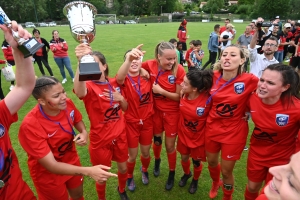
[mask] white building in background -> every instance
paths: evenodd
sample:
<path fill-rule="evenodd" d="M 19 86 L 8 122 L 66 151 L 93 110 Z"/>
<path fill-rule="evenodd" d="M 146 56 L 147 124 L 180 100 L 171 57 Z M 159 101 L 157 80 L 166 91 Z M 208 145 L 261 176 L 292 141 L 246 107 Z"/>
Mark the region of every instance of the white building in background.
<path fill-rule="evenodd" d="M 186 3 L 192 3 L 192 0 L 178 0 L 182 2 L 181 3 L 185 4 Z"/>

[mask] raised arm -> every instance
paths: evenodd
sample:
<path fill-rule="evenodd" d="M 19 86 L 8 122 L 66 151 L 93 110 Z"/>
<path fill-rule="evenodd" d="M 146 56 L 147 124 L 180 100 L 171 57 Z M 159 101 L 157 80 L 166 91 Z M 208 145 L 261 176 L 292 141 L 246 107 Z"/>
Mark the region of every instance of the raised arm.
<path fill-rule="evenodd" d="M 10 29 L 3 25 L 0 25 L 0 27 L 3 31 L 6 40 L 12 48 L 15 62 L 16 66 L 16 70 L 15 74 L 16 78 L 16 84 L 13 90 L 6 96 L 4 100 L 11 114 L 15 114 L 27 100 L 31 94 L 35 84 L 35 75 L 33 66 L 32 61 L 32 57 L 25 58 L 21 51 L 19 51 L 17 43 L 13 37 L 12 32 Z M 12 21 L 12 27 L 13 31 L 17 32 L 21 38 L 27 39 L 31 38 L 31 34 L 26 30 L 25 30 L 19 25 L 14 21 Z"/>
<path fill-rule="evenodd" d="M 258 31 L 257 28 L 251 40 L 250 44 L 250 48 L 253 49 L 255 48 L 257 43 L 258 37 Z"/>

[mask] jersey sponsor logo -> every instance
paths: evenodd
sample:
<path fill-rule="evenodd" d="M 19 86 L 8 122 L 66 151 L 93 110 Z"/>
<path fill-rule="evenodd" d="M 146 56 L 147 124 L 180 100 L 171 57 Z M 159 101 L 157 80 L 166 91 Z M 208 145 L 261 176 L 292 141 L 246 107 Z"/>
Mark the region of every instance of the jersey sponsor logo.
<path fill-rule="evenodd" d="M 253 137 L 259 140 L 263 140 L 268 141 L 274 143 L 275 143 L 274 137 L 278 136 L 277 135 L 277 133 L 270 133 L 262 131 L 260 128 L 255 127 L 253 131 L 252 137 Z"/>
<path fill-rule="evenodd" d="M 51 134 L 48 134 L 48 136 L 49 138 L 54 136 L 56 134 L 57 130 Z"/>
<path fill-rule="evenodd" d="M 115 104 L 115 105 L 106 110 L 105 114 L 103 115 L 107 118 L 105 119 L 104 120 L 104 121 L 115 120 L 115 119 L 119 119 L 120 117 L 118 113 L 119 110 L 121 109 L 119 104 Z"/>
<path fill-rule="evenodd" d="M 276 124 L 279 126 L 284 126 L 288 124 L 289 119 L 289 115 L 283 114 L 276 114 Z"/>
<path fill-rule="evenodd" d="M 156 99 L 165 99 L 166 97 L 160 94 L 152 92 L 153 93 L 153 97 Z"/>
<path fill-rule="evenodd" d="M 221 116 L 224 117 L 230 117 L 234 116 L 234 110 L 237 109 L 238 106 L 237 105 L 233 105 L 221 103 L 220 105 L 219 103 L 216 107 L 216 113 Z"/>
<path fill-rule="evenodd" d="M 73 109 L 70 113 L 70 117 L 74 123 L 74 111 Z"/>
<path fill-rule="evenodd" d="M 199 121 L 190 121 L 186 119 L 184 119 L 184 125 L 192 132 L 197 132 L 197 127 L 199 123 L 197 122 Z"/>
<path fill-rule="evenodd" d="M 175 76 L 173 75 L 168 75 L 168 81 L 170 84 L 174 84 L 175 82 Z"/>
<path fill-rule="evenodd" d="M 1 123 L 0 125 L 0 138 L 2 138 L 5 134 L 5 128 Z"/>
<path fill-rule="evenodd" d="M 13 153 L 12 149 L 8 149 L 7 153 L 7 157 L 5 157 L 4 162 L 4 168 L 2 170 L 3 173 L 1 174 L 0 179 L 1 180 L 5 183 L 7 183 L 11 177 L 11 175 L 10 171 L 13 167 L 12 163 L 13 161 L 13 156 L 12 158 Z"/>
<path fill-rule="evenodd" d="M 148 93 L 145 93 L 141 96 L 140 101 L 140 106 L 142 106 L 148 104 L 149 104 L 150 96 L 150 92 L 146 92 Z"/>
<path fill-rule="evenodd" d="M 67 153 L 66 152 L 72 149 L 73 145 L 74 141 L 73 143 L 73 138 L 70 139 L 72 140 L 70 140 L 66 142 L 65 142 L 58 147 L 59 156 L 63 156 Z"/>
<path fill-rule="evenodd" d="M 198 116 L 202 116 L 204 114 L 205 108 L 201 107 L 197 107 L 196 109 L 196 113 Z"/>
<path fill-rule="evenodd" d="M 234 83 L 234 90 L 236 94 L 240 94 L 244 92 L 245 88 L 245 86 L 244 82 L 236 82 L 238 83 Z"/>

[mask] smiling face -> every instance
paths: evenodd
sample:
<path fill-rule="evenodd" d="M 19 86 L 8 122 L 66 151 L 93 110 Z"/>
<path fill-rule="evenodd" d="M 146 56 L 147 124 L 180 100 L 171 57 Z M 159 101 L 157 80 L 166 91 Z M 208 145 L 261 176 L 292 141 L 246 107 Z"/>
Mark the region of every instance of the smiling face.
<path fill-rule="evenodd" d="M 187 76 L 184 76 L 184 77 L 183 81 L 181 85 L 183 94 L 189 94 L 193 92 L 196 92 L 197 90 L 197 88 L 193 87 L 190 83 L 189 78 L 188 80 Z"/>
<path fill-rule="evenodd" d="M 158 54 L 158 59 L 162 69 L 165 70 L 172 70 L 172 68 L 176 62 L 177 61 L 177 57 L 176 50 L 174 49 L 167 49 L 163 50 L 163 51 L 162 55 Z"/>
<path fill-rule="evenodd" d="M 129 72 L 133 74 L 134 74 L 138 72 L 139 72 L 139 71 L 141 67 L 142 61 L 141 63 L 141 58 L 138 58 L 136 59 L 131 62 L 131 67 L 130 65 Z"/>
<path fill-rule="evenodd" d="M 225 48 L 222 54 L 220 59 L 221 67 L 223 70 L 224 71 L 235 71 L 237 72 L 239 68 L 245 61 L 245 59 L 243 58 L 241 58 L 241 51 L 238 47 L 230 46 L 226 48 Z"/>
<path fill-rule="evenodd" d="M 59 39 L 59 35 L 58 31 L 54 31 L 53 34 L 52 34 L 54 39 L 57 40 Z"/>
<path fill-rule="evenodd" d="M 300 198 L 300 161 L 299 163 L 300 157 L 300 153 L 298 152 L 291 157 L 291 160 L 289 164 L 270 168 L 269 171 L 273 176 L 272 180 L 267 187 L 265 187 L 264 191 L 266 195 L 269 200 L 299 200 Z"/>
<path fill-rule="evenodd" d="M 273 70 L 266 69 L 263 73 L 258 83 L 257 91 L 258 95 L 262 100 L 265 104 L 275 103 L 279 100 L 282 93 L 283 92 L 287 90 L 290 86 L 289 84 L 283 86 L 282 76 L 280 72 Z"/>
<path fill-rule="evenodd" d="M 46 110 L 57 111 L 66 109 L 67 104 L 66 103 L 67 96 L 65 91 L 61 83 L 58 83 L 54 85 L 45 92 L 42 95 L 38 100 L 38 101 Z"/>

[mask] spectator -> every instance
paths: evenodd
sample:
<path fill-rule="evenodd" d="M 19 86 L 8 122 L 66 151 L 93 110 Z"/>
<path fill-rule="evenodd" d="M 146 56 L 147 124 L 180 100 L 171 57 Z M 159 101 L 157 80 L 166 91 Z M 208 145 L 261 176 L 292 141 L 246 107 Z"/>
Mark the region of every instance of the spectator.
<path fill-rule="evenodd" d="M 178 30 L 177 35 L 177 37 L 182 44 L 182 48 L 184 55 L 187 50 L 186 40 L 190 37 L 187 34 L 187 21 L 185 18 L 181 23 Z"/>
<path fill-rule="evenodd" d="M 34 29 L 32 32 L 36 40 L 41 43 L 45 45 L 37 51 L 33 56 L 33 57 L 37 63 L 39 67 L 41 73 L 44 77 L 45 74 L 42 63 L 44 64 L 44 65 L 47 69 L 51 77 L 52 75 L 53 77 L 53 73 L 51 67 L 49 66 L 48 59 L 48 52 L 50 49 L 49 43 L 43 38 L 40 37 L 40 32 L 38 29 Z"/>
<path fill-rule="evenodd" d="M 177 44 L 177 50 L 179 51 L 180 55 L 180 62 L 179 63 L 184 66 L 185 64 L 186 66 L 186 63 L 183 52 L 182 48 L 182 44 L 183 43 L 179 42 Z"/>
<path fill-rule="evenodd" d="M 170 39 L 169 42 L 173 44 L 176 50 L 177 60 L 178 65 L 180 62 L 180 53 L 177 48 L 177 40 L 174 38 Z"/>
<path fill-rule="evenodd" d="M 15 64 L 15 63 L 13 55 L 12 48 L 6 40 L 5 38 L 2 44 L 2 50 L 5 58 L 8 64 L 12 65 L 13 67 Z M 12 81 L 11 82 L 10 91 L 14 88 L 14 83 L 16 82 Z"/>
<path fill-rule="evenodd" d="M 221 25 L 217 24 L 214 27 L 214 31 L 210 33 L 208 44 L 209 55 L 209 59 L 205 64 L 203 67 L 203 71 L 211 62 L 211 69 L 216 61 L 218 51 L 219 47 L 218 36 L 220 30 L 220 26 Z"/>
<path fill-rule="evenodd" d="M 246 26 L 246 30 L 245 30 L 244 34 L 243 34 L 238 38 L 237 43 L 238 44 L 243 48 L 248 51 L 248 46 L 250 43 L 252 38 L 251 31 L 251 26 L 247 25 L 249 26 Z M 244 71 L 247 71 L 248 63 L 249 63 L 249 59 L 247 56 L 244 66 Z"/>
<path fill-rule="evenodd" d="M 190 57 L 190 54 L 193 50 L 193 44 L 194 40 L 190 41 L 189 44 L 190 48 L 186 51 L 185 55 L 185 59 L 187 62 L 188 69 L 191 65 L 191 63 L 190 63 L 188 58 Z"/>
<path fill-rule="evenodd" d="M 189 70 L 198 69 L 202 69 L 202 60 L 204 56 L 204 51 L 201 49 L 202 43 L 200 40 L 195 40 L 193 43 L 194 48 L 190 55 L 189 60 L 191 64 L 190 68 L 189 69 Z"/>
<path fill-rule="evenodd" d="M 224 50 L 226 47 L 231 45 L 231 41 L 234 39 L 235 33 L 234 35 L 233 30 L 234 26 L 230 23 L 226 25 L 227 29 L 221 33 L 223 34 L 220 35 L 221 49 L 222 50 Z"/>
<path fill-rule="evenodd" d="M 279 33 L 280 39 L 280 43 L 278 49 L 278 57 L 276 59 L 281 63 L 286 56 L 288 52 L 288 45 L 289 45 L 291 40 L 293 36 L 293 35 L 290 31 L 291 27 L 290 23 L 286 23 L 284 26 L 284 27 L 283 31 Z"/>

